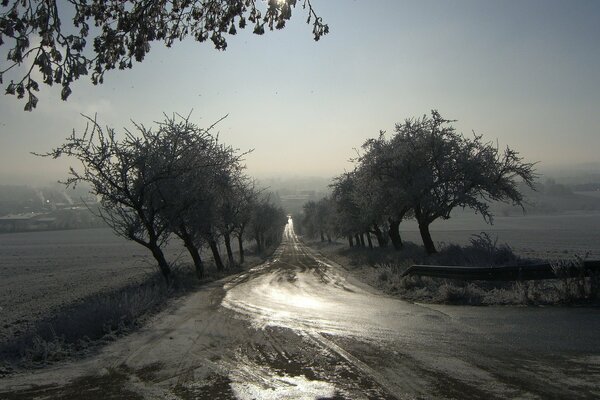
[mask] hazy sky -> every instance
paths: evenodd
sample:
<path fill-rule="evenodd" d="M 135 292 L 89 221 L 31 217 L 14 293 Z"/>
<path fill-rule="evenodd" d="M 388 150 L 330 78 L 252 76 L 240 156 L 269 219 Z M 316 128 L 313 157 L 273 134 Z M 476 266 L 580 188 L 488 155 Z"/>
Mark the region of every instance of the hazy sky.
<path fill-rule="evenodd" d="M 352 167 L 346 162 L 365 139 L 376 136 L 380 129 L 392 131 L 394 123 L 438 109 L 445 117 L 459 120 L 455 125 L 467 135 L 473 130 L 487 138 L 515 148 L 530 161 L 540 161 L 542 165 L 600 162 L 600 1 L 397 1 L 313 0 L 313 5 L 330 26 L 331 33 L 314 43 L 304 12 L 299 7 L 287 28 L 256 37 L 248 30 L 230 38 L 227 52 L 216 52 L 209 43 L 183 42 L 168 50 L 156 43 L 143 63 L 136 64 L 132 70 L 108 72 L 103 85 L 94 87 L 86 77 L 73 86 L 73 93 L 67 102 L 61 102 L 57 89 L 42 88 L 37 109 L 30 113 L 22 111 L 24 103 L 11 96 L 0 96 L 0 183 L 30 182 L 43 185 L 66 175 L 66 168 L 75 161 L 39 159 L 28 154 L 32 151 L 42 152 L 60 144 L 73 128 L 79 131 L 86 125 L 80 114 L 97 115 L 102 124 L 116 127 L 131 126 L 130 119 L 148 124 L 162 118 L 162 113 L 188 113 L 193 109 L 192 120 L 205 127 L 226 114 L 230 116 L 218 126 L 222 140 L 241 149 L 256 149 L 247 159 L 248 171 L 255 176 L 334 175 Z"/>

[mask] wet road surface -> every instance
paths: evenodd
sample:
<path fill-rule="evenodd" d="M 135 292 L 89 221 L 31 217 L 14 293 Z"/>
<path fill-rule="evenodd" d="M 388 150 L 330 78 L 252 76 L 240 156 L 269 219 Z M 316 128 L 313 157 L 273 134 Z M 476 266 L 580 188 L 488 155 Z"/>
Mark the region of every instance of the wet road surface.
<path fill-rule="evenodd" d="M 13 399 L 37 398 L 98 399 L 112 398 L 203 399 L 333 399 L 494 398 L 600 398 L 600 313 L 594 308 L 458 307 L 411 304 L 382 294 L 348 276 L 346 271 L 305 246 L 297 239 L 291 220 L 286 227 L 282 244 L 269 261 L 242 274 L 212 284 L 180 301 L 143 329 L 108 346 L 96 357 L 71 364 L 0 379 L 0 398 Z"/>

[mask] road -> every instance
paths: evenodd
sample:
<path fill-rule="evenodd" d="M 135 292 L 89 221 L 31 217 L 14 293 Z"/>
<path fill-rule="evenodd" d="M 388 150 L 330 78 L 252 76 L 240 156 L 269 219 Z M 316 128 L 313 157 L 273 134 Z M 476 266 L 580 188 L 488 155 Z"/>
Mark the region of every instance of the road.
<path fill-rule="evenodd" d="M 145 398 L 168 399 L 307 399 L 518 398 L 600 398 L 600 311 L 594 308 L 458 307 L 413 304 L 384 295 L 355 280 L 343 269 L 308 248 L 297 239 L 291 219 L 285 229 L 283 242 L 269 261 L 244 273 L 209 285 L 173 305 L 143 329 L 107 346 L 96 356 L 69 364 L 0 379 L 0 399 L 58 398 L 69 399 Z"/>

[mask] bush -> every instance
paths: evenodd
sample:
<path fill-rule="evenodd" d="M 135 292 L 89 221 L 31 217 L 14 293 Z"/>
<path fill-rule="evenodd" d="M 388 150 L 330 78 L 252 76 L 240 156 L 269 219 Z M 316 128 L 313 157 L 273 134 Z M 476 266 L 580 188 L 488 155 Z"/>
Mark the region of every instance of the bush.
<path fill-rule="evenodd" d="M 538 263 L 542 260 L 520 258 L 507 244 L 498 244 L 497 240 L 483 231 L 480 235 L 473 235 L 469 245 L 464 247 L 453 244 L 441 246 L 439 253 L 425 256 L 421 247 L 408 242 L 400 252 L 391 248 L 338 248 L 333 255 L 342 257 L 341 263 L 352 267 L 357 274 L 368 283 L 390 294 L 396 294 L 407 300 L 423 302 L 479 305 L 572 304 L 578 303 L 593 304 L 600 302 L 600 273 L 590 276 L 584 276 L 583 262 L 587 256 L 575 256 L 569 260 L 556 261 L 551 264 L 559 278 L 549 280 L 513 282 L 476 281 L 472 282 L 415 276 L 402 277 L 402 273 L 414 264 L 445 265 L 458 265 L 478 267 L 491 267 L 507 265 L 526 265 Z M 566 273 L 573 268 L 580 270 L 579 276 L 571 277 Z M 318 245 L 322 249 L 326 249 L 326 245 Z"/>
<path fill-rule="evenodd" d="M 514 253 L 511 247 L 506 244 L 498 245 L 497 237 L 493 238 L 484 231 L 479 234 L 472 235 L 469 246 L 463 247 L 455 244 L 443 245 L 439 253 L 427 258 L 423 263 L 432 264 L 459 266 L 490 267 L 495 266 L 514 265 L 525 262 Z"/>

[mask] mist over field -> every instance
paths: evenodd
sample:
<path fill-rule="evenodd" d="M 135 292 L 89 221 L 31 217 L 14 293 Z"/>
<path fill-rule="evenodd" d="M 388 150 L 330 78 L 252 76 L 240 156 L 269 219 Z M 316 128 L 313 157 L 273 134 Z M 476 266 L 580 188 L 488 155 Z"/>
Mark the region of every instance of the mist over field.
<path fill-rule="evenodd" d="M 597 114 L 600 103 L 600 2 L 547 0 L 505 1 L 188 0 L 8 0 L 0 3 L 0 269 L 0 399 L 304 399 L 391 399 L 600 398 L 600 126 Z"/>

